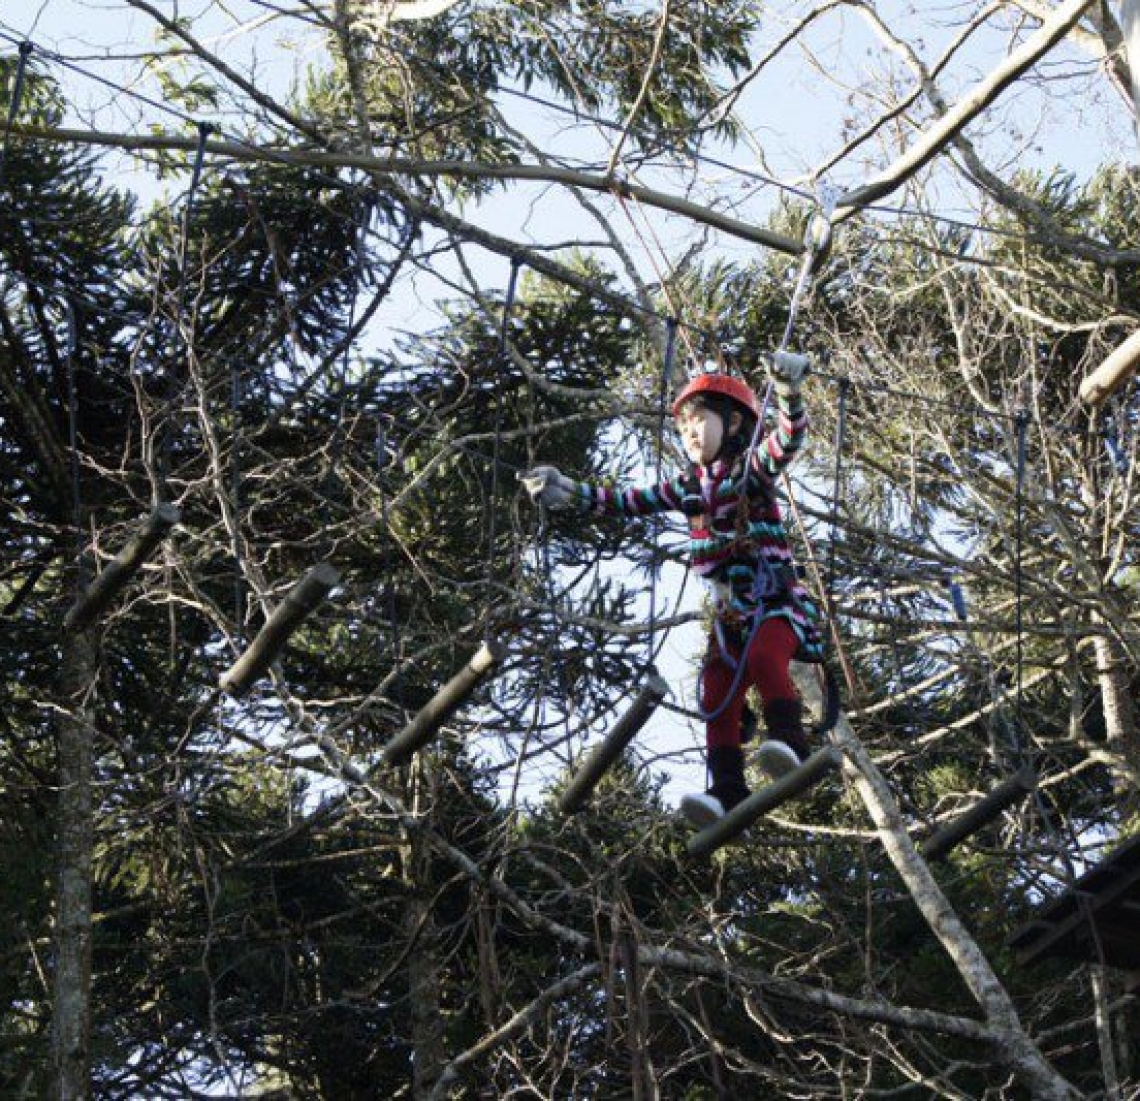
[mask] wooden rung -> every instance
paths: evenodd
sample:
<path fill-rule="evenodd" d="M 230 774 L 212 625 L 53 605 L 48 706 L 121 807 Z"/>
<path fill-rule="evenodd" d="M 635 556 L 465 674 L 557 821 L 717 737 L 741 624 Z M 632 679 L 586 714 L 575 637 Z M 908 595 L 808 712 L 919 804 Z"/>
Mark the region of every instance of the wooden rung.
<path fill-rule="evenodd" d="M 1005 810 L 1033 791 L 1037 781 L 1035 770 L 1029 766 L 1023 766 L 1016 774 L 1004 781 L 966 811 L 938 830 L 921 845 L 920 853 L 929 863 L 942 859 L 959 843 L 995 819 Z"/>
<path fill-rule="evenodd" d="M 589 796 L 611 765 L 618 759 L 635 736 L 652 715 L 668 692 L 668 685 L 658 674 L 650 674 L 634 701 L 618 720 L 611 732 L 595 747 L 559 797 L 558 804 L 563 813 L 572 814 L 581 810 Z"/>
<path fill-rule="evenodd" d="M 233 697 L 243 696 L 265 672 L 284 647 L 289 637 L 320 604 L 340 581 L 339 571 L 327 561 L 313 567 L 290 591 L 269 617 L 251 644 L 232 666 L 219 679 L 219 688 Z"/>
<path fill-rule="evenodd" d="M 153 510 L 138 533 L 110 562 L 80 596 L 65 617 L 63 626 L 68 632 L 83 629 L 105 611 L 146 560 L 180 520 L 180 511 L 174 504 L 160 503 Z"/>
<path fill-rule="evenodd" d="M 841 754 L 835 747 L 828 745 L 815 752 L 798 768 L 749 796 L 724 816 L 691 837 L 687 845 L 690 856 L 704 858 L 745 831 L 755 820 L 818 783 L 827 773 L 837 768 L 841 760 Z"/>
<path fill-rule="evenodd" d="M 382 749 L 383 762 L 392 765 L 402 764 L 434 737 L 440 728 L 462 705 L 491 672 L 506 657 L 506 649 L 494 639 L 488 639 L 457 674 L 443 686 L 398 734 Z"/>

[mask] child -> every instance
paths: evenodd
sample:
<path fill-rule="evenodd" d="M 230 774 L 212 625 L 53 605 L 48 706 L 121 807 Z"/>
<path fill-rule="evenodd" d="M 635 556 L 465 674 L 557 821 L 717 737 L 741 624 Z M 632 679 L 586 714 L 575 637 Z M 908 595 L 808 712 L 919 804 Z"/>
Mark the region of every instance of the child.
<path fill-rule="evenodd" d="M 660 511 L 680 511 L 689 519 L 691 564 L 710 585 L 714 601 L 714 622 L 701 675 L 701 704 L 707 724 L 709 790 L 682 799 L 682 811 L 699 828 L 716 820 L 750 794 L 745 779 L 741 729 L 748 687 L 755 685 L 761 697 L 768 738 L 758 750 L 761 766 L 774 778 L 795 769 L 811 752 L 802 721 L 802 705 L 788 671 L 791 659 L 820 660 L 822 648 L 813 605 L 795 576 L 792 555 L 778 505 L 774 480 L 802 447 L 808 423 L 801 395 L 802 381 L 811 366 L 806 356 L 777 352 L 772 369 L 778 425 L 757 442 L 756 435 L 761 409 L 755 393 L 741 380 L 724 374 L 702 374 L 689 381 L 671 407 L 690 466 L 683 474 L 652 487 L 616 490 L 571 480 L 552 466 L 538 466 L 522 477 L 532 499 L 555 510 L 576 507 L 601 513 L 639 515 Z"/>

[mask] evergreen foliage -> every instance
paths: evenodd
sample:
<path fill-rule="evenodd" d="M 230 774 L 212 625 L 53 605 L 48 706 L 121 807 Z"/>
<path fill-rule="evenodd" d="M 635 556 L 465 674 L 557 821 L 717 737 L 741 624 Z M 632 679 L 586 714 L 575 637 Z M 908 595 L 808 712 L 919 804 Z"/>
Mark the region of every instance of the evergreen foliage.
<path fill-rule="evenodd" d="M 572 819 L 555 808 L 576 756 L 630 700 L 645 666 L 644 589 L 678 531 L 532 510 L 519 496 L 517 474 L 544 460 L 582 477 L 644 480 L 659 458 L 660 326 L 523 266 L 515 301 L 467 277 L 462 243 L 414 212 L 434 203 L 472 219 L 499 184 L 272 164 L 211 164 L 198 185 L 144 211 L 106 177 L 105 161 L 56 141 L 9 141 L 0 200 L 0 487 L 6 548 L 0 598 L 0 1095 L 29 1098 L 53 1091 L 55 975 L 68 928 L 54 869 L 80 802 L 62 763 L 78 745 L 90 759 L 91 1075 L 96 1096 L 430 1097 L 1019 1096 L 1031 1079 L 1013 1040 L 938 938 L 850 774 L 832 777 L 706 864 L 690 863 L 658 769 L 634 747 Z M 1038 793 L 972 838 L 937 869 L 937 881 L 1053 1070 L 1089 1096 L 1105 1088 L 1089 968 L 1055 961 L 1029 972 L 1009 955 L 1007 936 L 1073 876 L 1069 861 L 1136 827 L 1140 740 L 1127 702 L 1136 696 L 1136 397 L 1130 390 L 1108 410 L 1126 465 L 1104 448 L 1105 423 L 1073 414 L 1080 379 L 1140 313 L 1134 258 L 1098 261 L 1073 241 L 1127 250 L 1140 230 L 1136 172 L 1110 164 L 1090 180 L 1025 171 L 1011 180 L 1035 216 L 991 210 L 992 235 L 911 216 L 853 224 L 837 239 L 801 316 L 796 344 L 815 356 L 813 451 L 790 489 L 801 505 L 800 561 L 833 570 L 837 633 L 856 680 L 846 710 L 899 805 L 899 831 L 920 840 L 1031 759 L 1043 777 Z M 536 158 L 500 110 L 504 88 L 540 89 L 584 111 L 637 119 L 627 135 L 637 163 L 739 135 L 722 94 L 753 67 L 758 5 L 672 3 L 668 15 L 610 0 L 573 5 L 456 3 L 431 19 L 400 21 L 366 10 L 328 32 L 332 63 L 310 71 L 288 109 L 338 147 L 415 159 L 504 164 Z M 748 263 L 697 251 L 637 295 L 661 317 L 684 303 L 696 361 L 724 355 L 755 384 L 784 329 L 799 261 L 768 254 Z M 60 625 L 78 592 L 160 499 L 178 503 L 183 524 L 83 641 L 95 656 L 77 696 L 82 648 Z M 225 700 L 216 681 L 302 573 L 328 559 L 343 579 L 245 701 Z M 383 768 L 381 750 L 488 635 L 510 640 L 507 665 L 408 767 Z M 425 269 L 453 280 L 455 289 L 431 330 L 377 326 Z M 65 121 L 64 93 L 39 69 L 31 71 L 19 119 L 49 128 Z M 631 274 L 583 245 L 558 261 L 605 293 L 623 293 Z M 170 67 L 168 96 L 195 109 L 226 102 L 211 82 Z M 769 229 L 800 240 L 810 210 L 790 201 L 769 215 Z M 1113 988 L 1112 1026 L 1125 1037 L 1138 1026 L 1135 1000 Z M 194 158 L 164 154 L 160 170 L 184 186 Z M 850 381 L 842 451 L 836 449 L 838 377 Z M 1028 469 L 1018 478 L 1018 411 L 1026 409 Z M 1135 1052 L 1117 1052 L 1119 1081 L 1136 1082 Z M 967 592 L 964 622 L 949 595 L 951 583 Z"/>

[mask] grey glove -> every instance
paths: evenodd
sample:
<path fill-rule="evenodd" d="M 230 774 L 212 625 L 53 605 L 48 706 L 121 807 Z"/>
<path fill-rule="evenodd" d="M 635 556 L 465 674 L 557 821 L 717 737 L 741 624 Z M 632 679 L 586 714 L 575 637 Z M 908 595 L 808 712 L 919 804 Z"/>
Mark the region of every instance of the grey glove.
<path fill-rule="evenodd" d="M 554 510 L 570 508 L 576 496 L 577 483 L 563 474 L 555 466 L 539 465 L 519 476 L 532 502 Z"/>
<path fill-rule="evenodd" d="M 774 386 L 779 394 L 789 396 L 799 393 L 804 379 L 810 374 L 812 363 L 808 355 L 781 351 L 774 354 L 770 371 Z"/>

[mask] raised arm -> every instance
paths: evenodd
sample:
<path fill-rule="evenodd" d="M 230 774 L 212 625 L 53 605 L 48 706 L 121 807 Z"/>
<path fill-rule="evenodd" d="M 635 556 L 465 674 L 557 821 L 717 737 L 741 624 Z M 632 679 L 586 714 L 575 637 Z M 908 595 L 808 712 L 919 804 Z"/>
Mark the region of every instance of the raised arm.
<path fill-rule="evenodd" d="M 780 351 L 774 358 L 772 369 L 773 385 L 777 414 L 776 424 L 766 435 L 757 449 L 756 462 L 772 476 L 779 474 L 789 465 L 801 449 L 806 439 L 809 422 L 802 395 L 802 382 L 810 370 L 810 357 Z"/>

